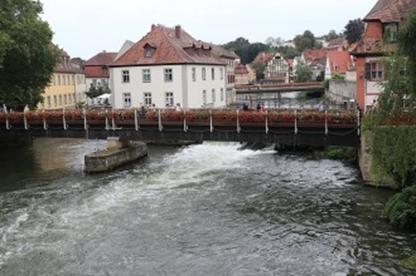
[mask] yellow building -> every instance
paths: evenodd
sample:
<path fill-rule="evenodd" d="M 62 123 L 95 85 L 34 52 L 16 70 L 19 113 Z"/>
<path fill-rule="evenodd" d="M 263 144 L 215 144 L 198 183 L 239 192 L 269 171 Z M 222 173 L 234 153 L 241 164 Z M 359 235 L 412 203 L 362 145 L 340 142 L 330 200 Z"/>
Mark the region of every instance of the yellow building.
<path fill-rule="evenodd" d="M 44 100 L 43 103 L 39 104 L 39 108 L 49 110 L 57 109 L 70 108 L 74 107 L 77 102 L 77 95 L 79 98 L 79 91 L 77 91 L 77 85 L 79 81 L 79 75 L 83 75 L 82 69 L 72 63 L 69 56 L 66 52 L 62 50 L 59 63 L 56 67 L 50 83 L 50 86 L 45 89 L 43 96 Z"/>

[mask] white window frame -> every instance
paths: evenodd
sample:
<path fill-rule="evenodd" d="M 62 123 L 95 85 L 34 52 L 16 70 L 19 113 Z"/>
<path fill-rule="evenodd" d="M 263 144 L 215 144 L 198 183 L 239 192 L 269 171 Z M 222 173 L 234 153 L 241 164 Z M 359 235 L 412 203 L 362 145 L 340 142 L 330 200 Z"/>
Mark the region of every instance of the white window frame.
<path fill-rule="evenodd" d="M 173 69 L 171 68 L 165 68 L 164 71 L 164 81 L 167 82 L 173 82 Z"/>
<path fill-rule="evenodd" d="M 223 102 L 224 102 L 225 99 L 224 88 L 221 88 L 220 91 L 220 101 Z"/>
<path fill-rule="evenodd" d="M 193 82 L 196 82 L 196 69 L 194 66 L 192 69 L 192 78 Z"/>
<path fill-rule="evenodd" d="M 142 71 L 142 75 L 143 83 L 151 83 L 151 69 L 145 68 L 147 69 L 143 69 Z"/>
<path fill-rule="evenodd" d="M 211 78 L 214 82 L 215 78 L 215 69 L 213 66 L 211 69 Z"/>
<path fill-rule="evenodd" d="M 125 108 L 130 108 L 132 103 L 131 94 L 130 92 L 125 92 L 122 94 L 123 106 Z"/>
<path fill-rule="evenodd" d="M 212 99 L 212 103 L 215 103 L 216 101 L 216 90 L 214 89 L 212 89 L 211 94 Z"/>
<path fill-rule="evenodd" d="M 130 83 L 130 71 L 128 70 L 122 70 L 122 82 L 125 83 Z"/>
<path fill-rule="evenodd" d="M 172 92 L 165 92 L 165 106 L 168 107 L 173 107 L 175 105 L 174 102 L 174 93 Z"/>
<path fill-rule="evenodd" d="M 145 106 L 152 106 L 153 103 L 152 98 L 152 93 L 150 92 L 144 92 L 143 95 L 144 102 Z"/>
<path fill-rule="evenodd" d="M 208 103 L 207 96 L 207 92 L 208 91 L 204 90 L 202 92 L 202 100 L 203 106 L 206 106 Z"/>
<path fill-rule="evenodd" d="M 204 68 L 206 67 L 202 68 L 201 72 L 202 80 L 205 81 L 206 81 L 206 68 Z"/>
<path fill-rule="evenodd" d="M 224 68 L 220 68 L 220 79 L 223 80 L 224 80 Z"/>

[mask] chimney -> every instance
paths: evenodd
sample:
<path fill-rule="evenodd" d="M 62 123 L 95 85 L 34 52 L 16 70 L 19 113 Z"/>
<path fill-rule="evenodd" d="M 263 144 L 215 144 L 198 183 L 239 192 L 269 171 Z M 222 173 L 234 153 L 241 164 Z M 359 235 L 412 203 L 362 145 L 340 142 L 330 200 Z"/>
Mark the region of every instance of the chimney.
<path fill-rule="evenodd" d="M 179 39 L 181 38 L 181 27 L 182 26 L 178 25 L 176 26 L 175 27 L 175 37 Z"/>
<path fill-rule="evenodd" d="M 154 31 L 156 29 L 156 25 L 154 24 L 152 24 L 151 27 L 151 31 Z"/>

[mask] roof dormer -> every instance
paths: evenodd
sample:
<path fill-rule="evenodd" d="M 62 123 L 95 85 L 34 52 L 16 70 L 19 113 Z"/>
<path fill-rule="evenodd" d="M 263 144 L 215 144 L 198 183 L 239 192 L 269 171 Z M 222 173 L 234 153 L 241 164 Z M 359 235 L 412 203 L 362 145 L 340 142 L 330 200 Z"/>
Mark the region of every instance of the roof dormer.
<path fill-rule="evenodd" d="M 156 46 L 153 44 L 149 42 L 148 42 L 144 45 L 143 49 L 144 47 L 144 52 L 145 58 L 152 58 L 153 55 L 155 50 L 156 50 Z"/>

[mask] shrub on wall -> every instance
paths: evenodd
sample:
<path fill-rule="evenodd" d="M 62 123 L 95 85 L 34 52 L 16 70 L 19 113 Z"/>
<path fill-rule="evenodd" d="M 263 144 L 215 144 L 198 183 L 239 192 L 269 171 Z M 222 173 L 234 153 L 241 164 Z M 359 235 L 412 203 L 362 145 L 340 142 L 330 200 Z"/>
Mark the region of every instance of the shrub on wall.
<path fill-rule="evenodd" d="M 412 185 L 414 186 L 408 187 L 401 192 L 395 195 L 390 199 L 386 205 L 385 209 L 385 213 L 391 223 L 402 228 L 414 228 L 416 225 L 416 185 Z"/>
<path fill-rule="evenodd" d="M 374 166 L 380 168 L 393 177 L 402 188 L 412 184 L 415 179 L 416 173 L 416 127 L 398 126 L 381 126 L 373 129 L 372 149 L 374 161 Z"/>

